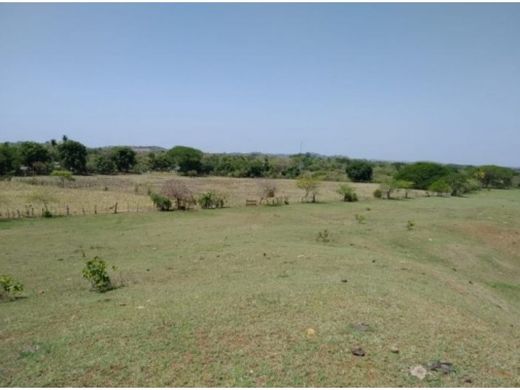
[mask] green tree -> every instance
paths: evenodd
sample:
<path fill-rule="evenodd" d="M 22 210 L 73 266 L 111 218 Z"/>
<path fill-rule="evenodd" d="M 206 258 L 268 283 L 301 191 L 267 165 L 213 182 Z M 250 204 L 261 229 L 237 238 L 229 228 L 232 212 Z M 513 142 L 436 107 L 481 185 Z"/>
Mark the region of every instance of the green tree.
<path fill-rule="evenodd" d="M 79 142 L 67 139 L 61 143 L 57 146 L 58 152 L 61 162 L 63 168 L 69 170 L 75 174 L 83 174 L 87 171 L 86 167 L 87 159 L 87 149 L 84 145 Z"/>
<path fill-rule="evenodd" d="M 12 174 L 17 170 L 18 166 L 18 161 L 17 150 L 12 146 L 8 143 L 0 144 L 0 176 Z"/>
<path fill-rule="evenodd" d="M 35 142 L 23 142 L 19 147 L 19 152 L 20 160 L 21 164 L 29 168 L 32 172 L 37 173 L 43 174 L 48 172 L 48 165 L 51 161 L 49 150 L 43 145 Z"/>
<path fill-rule="evenodd" d="M 108 175 L 116 173 L 117 169 L 116 165 L 114 161 L 110 155 L 106 152 L 102 153 L 98 155 L 94 158 L 94 168 L 96 173 L 101 174 Z"/>
<path fill-rule="evenodd" d="M 512 184 L 512 180 L 515 174 L 513 170 L 509 168 L 502 167 L 494 165 L 486 165 L 484 166 L 480 166 L 475 173 L 476 178 L 480 181 L 483 187 L 488 188 L 509 188 Z"/>
<path fill-rule="evenodd" d="M 203 152 L 197 149 L 189 147 L 183 146 L 175 146 L 167 152 L 169 158 L 174 165 L 178 167 L 178 171 L 184 174 L 192 173 L 199 174 L 202 170 L 202 162 Z"/>
<path fill-rule="evenodd" d="M 447 183 L 445 179 L 439 179 L 434 182 L 428 187 L 428 191 L 436 193 L 440 195 L 441 194 L 451 194 L 452 192 L 452 187 Z"/>
<path fill-rule="evenodd" d="M 129 172 L 135 165 L 137 161 L 136 158 L 136 152 L 129 147 L 116 147 L 112 149 L 112 159 L 118 171 L 123 172 Z"/>
<path fill-rule="evenodd" d="M 319 191 L 320 181 L 316 178 L 309 174 L 305 174 L 298 179 L 296 184 L 298 188 L 305 190 L 304 200 L 310 199 L 312 203 L 316 203 L 316 198 Z"/>
<path fill-rule="evenodd" d="M 363 161 L 352 161 L 346 168 L 346 172 L 348 176 L 352 181 L 357 182 L 369 182 L 372 180 L 373 170 L 372 165 L 367 162 Z"/>
<path fill-rule="evenodd" d="M 420 189 L 426 189 L 435 181 L 454 171 L 447 167 L 436 163 L 424 162 L 415 163 L 406 165 L 399 170 L 394 177 L 397 180 L 406 180 L 414 183 L 414 187 Z"/>

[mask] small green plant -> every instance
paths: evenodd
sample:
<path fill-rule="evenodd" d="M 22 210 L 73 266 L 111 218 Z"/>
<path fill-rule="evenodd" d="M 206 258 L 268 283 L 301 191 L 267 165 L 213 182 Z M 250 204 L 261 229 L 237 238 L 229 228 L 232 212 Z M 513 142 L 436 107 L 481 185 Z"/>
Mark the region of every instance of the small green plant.
<path fill-rule="evenodd" d="M 358 199 L 357 195 L 352 187 L 347 184 L 341 184 L 337 190 L 337 193 L 341 195 L 343 197 L 343 201 L 346 202 L 354 202 L 358 201 Z"/>
<path fill-rule="evenodd" d="M 411 231 L 413 230 L 415 226 L 415 222 L 414 222 L 410 220 L 408 220 L 407 223 L 406 228 L 407 226 L 407 230 Z"/>
<path fill-rule="evenodd" d="M 168 211 L 172 208 L 172 203 L 170 199 L 162 195 L 155 193 L 151 192 L 150 197 L 156 208 L 161 211 Z"/>
<path fill-rule="evenodd" d="M 376 189 L 375 191 L 374 189 L 373 195 L 375 198 L 380 199 L 382 198 L 382 193 L 381 189 Z"/>
<path fill-rule="evenodd" d="M 70 171 L 66 170 L 55 170 L 51 173 L 51 177 L 52 176 L 59 178 L 62 187 L 64 188 L 67 181 L 73 181 L 75 180 Z"/>
<path fill-rule="evenodd" d="M 101 293 L 108 291 L 114 288 L 112 284 L 111 280 L 106 270 L 107 266 L 106 262 L 100 259 L 97 256 L 92 259 L 86 262 L 86 265 L 82 272 L 84 278 L 88 280 L 91 284 L 93 289 Z"/>
<path fill-rule="evenodd" d="M 331 241 L 330 240 L 329 233 L 327 229 L 324 230 L 319 232 L 318 231 L 317 240 L 317 241 L 326 243 Z"/>
<path fill-rule="evenodd" d="M 45 218 L 52 218 L 53 216 L 52 212 L 47 209 L 46 208 L 43 212 L 42 217 Z"/>
<path fill-rule="evenodd" d="M 201 207 L 201 208 L 206 209 L 223 208 L 225 204 L 225 196 L 218 193 L 214 191 L 208 191 L 203 193 L 198 197 L 197 201 Z"/>
<path fill-rule="evenodd" d="M 363 224 L 364 223 L 366 219 L 365 216 L 364 216 L 360 214 L 355 214 L 355 218 L 359 224 Z"/>
<path fill-rule="evenodd" d="M 18 293 L 23 292 L 23 287 L 22 283 L 14 279 L 9 275 L 0 275 L 0 299 L 14 299 Z"/>

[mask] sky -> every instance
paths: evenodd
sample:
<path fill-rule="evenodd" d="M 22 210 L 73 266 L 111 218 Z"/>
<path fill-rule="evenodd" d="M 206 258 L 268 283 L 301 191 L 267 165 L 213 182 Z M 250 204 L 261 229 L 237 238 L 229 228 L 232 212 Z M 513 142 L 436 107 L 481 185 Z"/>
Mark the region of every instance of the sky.
<path fill-rule="evenodd" d="M 111 145 L 189 145 L 207 152 L 315 153 L 395 161 L 433 161 L 469 164 L 491 163 L 520 167 L 520 4 L 232 4 L 98 4 L 5 4 L 0 4 L 0 141 L 47 140 L 65 135 L 92 147 Z"/>

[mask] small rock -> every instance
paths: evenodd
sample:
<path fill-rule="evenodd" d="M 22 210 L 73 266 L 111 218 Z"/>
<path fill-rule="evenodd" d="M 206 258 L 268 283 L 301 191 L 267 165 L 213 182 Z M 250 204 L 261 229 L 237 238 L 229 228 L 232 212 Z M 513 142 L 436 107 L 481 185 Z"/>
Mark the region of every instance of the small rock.
<path fill-rule="evenodd" d="M 346 283 L 349 281 L 346 279 L 342 279 L 341 281 L 342 283 Z"/>
<path fill-rule="evenodd" d="M 467 283 L 472 284 L 473 284 L 473 282 L 471 280 Z"/>
<path fill-rule="evenodd" d="M 263 255 L 265 257 L 268 255 L 264 252 Z"/>
<path fill-rule="evenodd" d="M 137 309 L 141 310 L 145 308 L 144 306 L 137 306 Z"/>
<path fill-rule="evenodd" d="M 373 261 L 372 259 L 372 263 L 375 263 L 376 262 L 375 258 Z"/>
<path fill-rule="evenodd" d="M 425 377 L 427 373 L 427 371 L 422 365 L 419 365 L 412 367 L 409 372 L 411 373 L 409 374 L 421 380 L 423 380 Z"/>
<path fill-rule="evenodd" d="M 314 337 L 316 335 L 316 331 L 312 328 L 308 328 L 306 331 L 307 338 L 308 337 Z"/>
<path fill-rule="evenodd" d="M 44 290 L 41 290 L 37 293 L 42 294 L 46 293 L 45 292 Z"/>
<path fill-rule="evenodd" d="M 467 377 L 464 381 L 464 383 L 470 384 L 473 383 L 472 379 L 468 378 Z"/>
<path fill-rule="evenodd" d="M 432 371 L 442 372 L 444 374 L 448 374 L 454 371 L 454 368 L 452 363 L 448 362 L 442 362 L 438 360 L 428 365 L 428 369 Z"/>
<path fill-rule="evenodd" d="M 398 347 L 399 346 L 394 345 L 390 347 L 390 350 L 391 352 L 396 354 L 400 352 L 400 351 Z"/>
<path fill-rule="evenodd" d="M 354 325 L 352 325 L 352 327 L 353 329 L 360 332 L 367 332 L 372 330 L 369 324 L 367 324 L 362 322 Z"/>
<path fill-rule="evenodd" d="M 351 353 L 355 356 L 361 357 L 365 356 L 365 351 L 360 347 L 356 347 L 351 349 Z"/>

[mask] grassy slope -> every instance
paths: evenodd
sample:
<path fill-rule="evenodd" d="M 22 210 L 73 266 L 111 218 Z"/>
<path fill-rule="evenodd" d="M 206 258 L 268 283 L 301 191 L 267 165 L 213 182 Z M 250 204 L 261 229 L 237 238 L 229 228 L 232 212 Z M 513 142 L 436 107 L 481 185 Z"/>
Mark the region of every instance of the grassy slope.
<path fill-rule="evenodd" d="M 242 208 L 208 211 L 94 216 L 0 222 L 0 271 L 18 276 L 26 285 L 27 298 L 0 304 L 0 386 L 292 386 L 461 386 L 469 378 L 472 386 L 520 386 L 518 359 L 520 346 L 520 191 L 491 191 L 465 198 L 423 198 L 406 201 L 365 201 L 355 204 L 331 203 L 316 205 L 296 204 L 278 208 Z M 87 259 L 97 254 L 119 268 L 128 286 L 103 294 L 92 293 L 81 277 L 85 253 Z M 420 382 L 408 374 L 409 367 L 439 359 L 453 362 L 457 372 L 448 375 L 434 374 Z M 316 242 L 316 234 L 325 228 L 331 232 L 331 243 Z M 360 344 L 368 354 L 361 359 L 352 355 L 349 348 Z M 356 331 L 352 324 L 365 322 L 372 328 L 366 332 Z M 406 229 L 408 219 L 417 223 L 413 232 Z M 353 215 L 363 214 L 367 221 L 360 225 Z M 389 352 L 393 344 L 400 346 L 400 354 Z M 308 327 L 316 330 L 316 336 L 306 336 Z"/>

